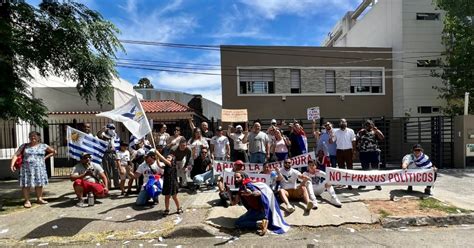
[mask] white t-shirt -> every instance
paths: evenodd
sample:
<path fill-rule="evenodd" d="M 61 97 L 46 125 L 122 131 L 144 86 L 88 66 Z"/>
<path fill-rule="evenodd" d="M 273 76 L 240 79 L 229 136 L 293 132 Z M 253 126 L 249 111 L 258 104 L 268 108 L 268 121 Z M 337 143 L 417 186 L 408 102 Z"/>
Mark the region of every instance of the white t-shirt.
<path fill-rule="evenodd" d="M 281 182 L 281 187 L 284 189 L 296 189 L 297 187 L 297 181 L 298 177 L 302 174 L 299 171 L 293 168 L 292 168 L 288 171 L 284 170 L 286 169 L 281 169 L 280 172 L 283 177 L 283 179 Z"/>
<path fill-rule="evenodd" d="M 197 158 L 200 154 L 202 146 L 208 148 L 209 146 L 209 145 L 205 138 L 200 138 L 202 139 L 197 139 L 193 141 L 190 139 L 188 142 L 188 144 L 192 152 L 193 158 L 191 161 L 192 161 Z"/>
<path fill-rule="evenodd" d="M 318 186 L 325 183 L 326 177 L 326 173 L 320 170 L 319 170 L 314 174 L 312 174 L 307 171 L 303 173 L 303 175 L 308 176 L 311 180 L 313 187 Z"/>
<path fill-rule="evenodd" d="M 277 141 L 276 138 L 273 142 L 273 143 L 275 147 L 275 152 L 278 153 L 286 153 L 288 152 L 288 148 L 287 146 L 284 138 L 281 138 L 283 139 Z"/>
<path fill-rule="evenodd" d="M 72 175 L 79 175 L 85 173 L 87 169 L 91 170 L 93 175 L 94 176 L 89 176 L 89 175 L 84 177 L 83 180 L 94 183 L 99 183 L 96 179 L 96 178 L 100 180 L 100 173 L 103 173 L 104 171 L 102 167 L 100 165 L 92 163 L 90 165 L 86 165 L 79 163 L 73 167 L 71 174 Z"/>
<path fill-rule="evenodd" d="M 334 136 L 333 141 L 337 142 L 336 143 L 337 149 L 341 149 L 344 150 L 348 149 L 352 149 L 352 141 L 356 141 L 356 136 L 354 132 L 351 128 L 346 128 L 345 130 L 339 129 L 335 130 L 334 132 Z"/>
<path fill-rule="evenodd" d="M 123 152 L 119 150 L 116 154 L 116 160 L 119 160 L 120 165 L 127 165 L 130 160 L 130 152 L 127 150 L 123 151 Z"/>
<path fill-rule="evenodd" d="M 242 133 L 232 133 L 228 136 L 234 141 L 234 150 L 245 150 L 245 152 L 248 148 L 248 144 L 247 143 L 243 143 L 243 140 L 245 135 Z"/>
<path fill-rule="evenodd" d="M 215 136 L 211 139 L 211 143 L 214 147 L 214 156 L 217 157 L 225 157 L 226 153 L 226 145 L 229 145 L 229 141 L 227 137 L 225 136 Z"/>
<path fill-rule="evenodd" d="M 167 142 L 170 136 L 168 133 L 164 132 L 163 134 L 159 133 L 158 134 L 158 144 L 156 145 L 166 146 L 167 144 Z"/>
<path fill-rule="evenodd" d="M 144 185 L 146 185 L 150 175 L 161 174 L 161 176 L 164 172 L 164 170 L 158 166 L 156 161 L 151 165 L 150 166 L 144 162 L 138 166 L 136 172 L 143 175 L 144 179 Z M 154 170 L 157 173 L 153 173 Z M 161 165 L 164 166 L 164 164 Z M 153 171 L 151 170 L 152 168 L 153 170 Z"/>

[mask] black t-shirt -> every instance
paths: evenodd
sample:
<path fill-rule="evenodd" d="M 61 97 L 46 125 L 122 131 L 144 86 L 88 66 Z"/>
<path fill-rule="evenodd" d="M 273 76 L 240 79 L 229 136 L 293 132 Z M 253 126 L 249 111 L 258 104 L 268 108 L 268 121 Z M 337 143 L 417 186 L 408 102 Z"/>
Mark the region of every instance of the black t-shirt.
<path fill-rule="evenodd" d="M 194 160 L 194 164 L 191 171 L 191 178 L 192 178 L 197 175 L 205 173 L 207 170 L 208 165 L 211 164 L 211 160 L 207 157 L 203 159 L 202 158 L 200 155 L 199 157 Z"/>

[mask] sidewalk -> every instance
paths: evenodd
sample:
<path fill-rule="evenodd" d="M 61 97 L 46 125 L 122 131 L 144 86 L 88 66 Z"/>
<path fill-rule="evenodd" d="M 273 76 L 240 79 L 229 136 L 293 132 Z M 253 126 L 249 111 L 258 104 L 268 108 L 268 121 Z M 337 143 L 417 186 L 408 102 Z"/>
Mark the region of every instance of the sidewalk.
<path fill-rule="evenodd" d="M 165 236 L 177 228 L 205 223 L 215 227 L 233 228 L 233 223 L 245 210 L 241 207 L 237 206 L 226 208 L 216 206 L 218 196 L 216 192 L 210 190 L 194 194 L 180 193 L 179 198 L 186 211 L 181 215 L 172 214 L 167 217 L 162 217 L 162 212 L 164 208 L 164 198 L 160 195 L 160 202 L 158 206 L 137 207 L 133 206 L 137 195 L 126 197 L 119 196 L 120 191 L 112 191 L 111 197 L 103 199 L 98 199 L 94 207 L 79 208 L 75 206 L 76 201 L 72 189 L 72 182 L 65 179 L 53 179 L 45 189 L 45 197 L 51 202 L 46 205 L 35 205 L 30 209 L 24 209 L 5 215 L 0 212 L 0 240 L 20 240 L 34 242 L 30 239 L 39 239 L 54 242 L 59 240 L 71 242 L 89 242 L 119 239 L 136 238 L 156 238 L 160 236 Z M 337 190 L 344 207 L 337 209 L 325 201 L 320 202 L 318 210 L 311 211 L 310 216 L 304 216 L 302 208 L 297 206 L 294 213 L 286 217 L 286 221 L 293 226 L 313 226 L 338 225 L 346 223 L 372 223 L 377 221 L 377 217 L 370 213 L 362 201 L 372 199 L 390 199 L 390 194 L 395 194 L 397 198 L 406 195 L 405 187 L 393 186 L 384 186 L 382 190 L 378 191 L 369 186 L 364 190 Z M 472 186 L 474 175 L 474 170 L 440 170 L 438 179 L 433 190 L 434 197 L 440 200 L 462 208 L 474 210 L 474 190 Z M 3 199 L 15 199 L 19 201 L 21 195 L 17 181 L 0 181 L 0 194 Z M 173 201 L 171 201 L 171 212 L 176 211 Z M 414 187 L 415 191 L 422 191 L 424 187 Z"/>

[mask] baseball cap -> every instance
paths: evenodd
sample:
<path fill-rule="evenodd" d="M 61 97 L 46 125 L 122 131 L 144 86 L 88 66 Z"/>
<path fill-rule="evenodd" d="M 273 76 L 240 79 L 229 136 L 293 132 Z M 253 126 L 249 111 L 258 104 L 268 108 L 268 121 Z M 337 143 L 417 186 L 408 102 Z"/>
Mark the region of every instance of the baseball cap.
<path fill-rule="evenodd" d="M 242 160 L 236 160 L 234 163 L 234 165 L 243 165 L 244 164 Z"/>
<path fill-rule="evenodd" d="M 241 125 L 237 125 L 236 128 L 237 129 L 242 130 L 243 129 Z"/>
<path fill-rule="evenodd" d="M 421 145 L 419 144 L 415 144 L 412 149 L 415 150 L 419 149 L 423 149 Z"/>
<path fill-rule="evenodd" d="M 154 150 L 150 150 L 146 155 L 148 157 L 156 157 L 156 152 Z"/>
<path fill-rule="evenodd" d="M 218 131 L 222 131 L 222 129 L 223 131 L 222 126 L 218 126 L 216 130 Z"/>
<path fill-rule="evenodd" d="M 271 122 L 271 124 L 276 124 L 277 123 L 276 119 L 272 119 Z"/>
<path fill-rule="evenodd" d="M 85 152 L 81 153 L 81 158 L 87 157 L 85 156 L 91 157 L 91 154 L 87 153 L 88 152 Z"/>
<path fill-rule="evenodd" d="M 110 129 L 115 129 L 115 125 L 112 123 L 110 123 L 105 126 Z"/>

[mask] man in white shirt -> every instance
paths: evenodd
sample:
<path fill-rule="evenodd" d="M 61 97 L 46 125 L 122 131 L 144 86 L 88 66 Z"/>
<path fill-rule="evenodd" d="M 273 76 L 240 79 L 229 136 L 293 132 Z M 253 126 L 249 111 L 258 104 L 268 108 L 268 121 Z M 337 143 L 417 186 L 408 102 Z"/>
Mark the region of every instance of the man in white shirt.
<path fill-rule="evenodd" d="M 83 196 L 88 194 L 89 192 L 93 193 L 95 197 L 105 197 L 108 193 L 108 181 L 104 171 L 101 166 L 97 164 L 91 163 L 92 156 L 88 153 L 82 153 L 81 156 L 80 162 L 74 166 L 70 176 L 71 181 L 73 181 L 73 187 L 77 197 L 79 201 L 75 206 L 81 207 L 85 207 Z"/>
<path fill-rule="evenodd" d="M 212 150 L 211 158 L 215 160 L 219 160 L 221 161 L 228 160 L 230 157 L 230 145 L 229 141 L 227 137 L 223 135 L 223 130 L 221 126 L 219 126 L 216 131 L 216 136 L 214 136 L 211 140 L 211 152 Z"/>
<path fill-rule="evenodd" d="M 353 129 L 347 127 L 347 123 L 346 119 L 340 119 L 340 128 L 336 130 L 332 133 L 331 139 L 329 140 L 329 144 L 336 143 L 337 149 L 336 153 L 338 168 L 353 169 L 353 163 L 354 149 L 356 140 L 356 136 Z M 349 184 L 348 189 L 353 189 Z"/>
<path fill-rule="evenodd" d="M 244 162 L 248 162 L 247 149 L 248 151 L 248 142 L 243 143 L 243 141 L 248 134 L 247 130 L 243 131 L 243 129 L 241 125 L 236 125 L 236 130 L 233 134 L 231 131 L 232 126 L 229 126 L 228 131 L 229 137 L 233 140 L 234 144 L 232 154 L 232 161 L 241 160 Z"/>
<path fill-rule="evenodd" d="M 291 213 L 295 211 L 295 209 L 291 204 L 290 206 L 289 200 L 295 200 L 299 201 L 303 200 L 306 205 L 306 211 L 310 211 L 314 206 L 312 201 L 310 201 L 308 193 L 306 187 L 306 181 L 311 178 L 301 174 L 298 170 L 291 168 L 291 160 L 287 159 L 284 163 L 284 169 L 280 170 L 276 167 L 277 177 L 277 182 L 280 182 L 281 189 L 279 190 L 279 194 L 282 201 L 286 204 L 286 208 L 287 212 Z M 298 179 L 302 180 L 302 183 L 298 185 L 297 182 Z"/>
<path fill-rule="evenodd" d="M 153 150 L 149 151 L 145 157 L 145 161 L 141 164 L 139 166 L 135 172 L 134 177 L 139 178 L 143 174 L 144 183 L 136 201 L 136 205 L 141 206 L 145 205 L 151 197 L 150 197 L 144 187 L 147 183 L 149 179 L 149 176 L 159 175 L 163 175 L 163 170 L 161 166 L 157 164 L 156 158 L 156 154 Z M 153 198 L 153 203 L 158 205 L 158 197 Z"/>

